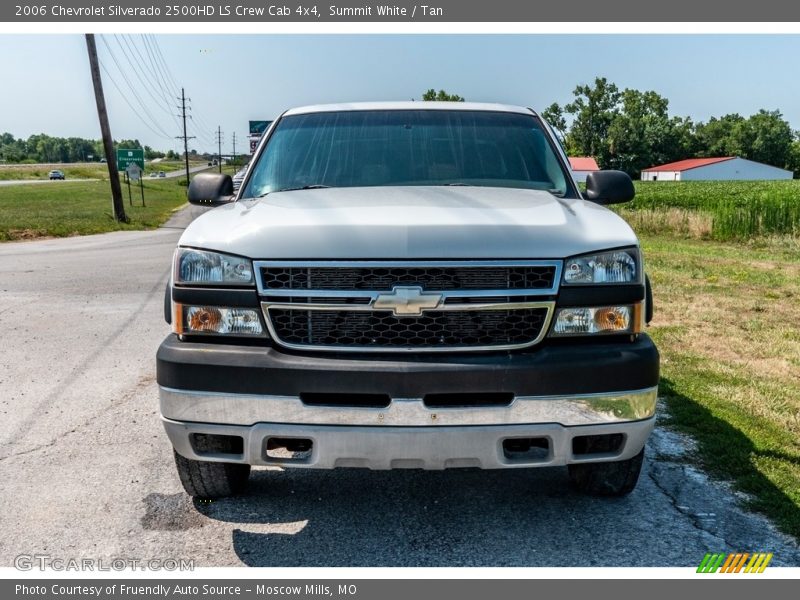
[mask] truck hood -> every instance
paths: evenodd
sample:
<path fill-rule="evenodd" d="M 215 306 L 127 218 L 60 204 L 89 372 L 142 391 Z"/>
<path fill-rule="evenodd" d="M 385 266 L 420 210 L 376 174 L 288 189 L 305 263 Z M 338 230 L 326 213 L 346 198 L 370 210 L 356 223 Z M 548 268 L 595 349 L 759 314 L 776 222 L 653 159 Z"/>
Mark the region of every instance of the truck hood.
<path fill-rule="evenodd" d="M 407 186 L 398 187 L 327 188 L 272 193 L 260 199 L 241 200 L 212 210 L 200 216 L 184 232 L 179 244 L 235 254 L 257 259 L 466 259 L 561 258 L 586 252 L 637 244 L 635 234 L 621 218 L 606 208 L 584 200 L 558 198 L 545 191 L 480 187 Z"/>

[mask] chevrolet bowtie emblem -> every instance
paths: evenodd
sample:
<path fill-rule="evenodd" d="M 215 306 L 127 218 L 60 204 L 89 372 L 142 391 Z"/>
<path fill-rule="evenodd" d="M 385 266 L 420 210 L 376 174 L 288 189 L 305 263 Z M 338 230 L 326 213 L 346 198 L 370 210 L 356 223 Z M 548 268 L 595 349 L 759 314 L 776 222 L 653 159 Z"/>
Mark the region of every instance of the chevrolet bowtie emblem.
<path fill-rule="evenodd" d="M 375 310 L 391 310 L 395 316 L 420 316 L 424 310 L 437 308 L 441 302 L 442 298 L 442 294 L 432 293 L 424 293 L 421 287 L 405 287 L 397 286 L 393 288 L 391 293 L 384 293 L 377 296 L 372 305 Z"/>

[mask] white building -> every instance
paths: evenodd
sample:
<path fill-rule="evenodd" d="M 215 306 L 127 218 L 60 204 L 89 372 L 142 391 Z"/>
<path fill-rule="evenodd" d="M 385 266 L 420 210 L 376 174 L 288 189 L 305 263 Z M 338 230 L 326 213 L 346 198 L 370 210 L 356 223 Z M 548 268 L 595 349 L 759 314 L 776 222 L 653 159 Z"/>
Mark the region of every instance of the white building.
<path fill-rule="evenodd" d="M 574 177 L 575 181 L 581 183 L 586 181 L 587 175 L 591 172 L 599 171 L 600 170 L 594 158 L 590 157 L 569 157 L 570 164 Z"/>
<path fill-rule="evenodd" d="M 733 180 L 778 180 L 793 179 L 792 171 L 737 157 L 719 157 L 717 158 L 700 158 L 688 159 L 649 168 L 641 171 L 641 181 L 690 181 Z"/>

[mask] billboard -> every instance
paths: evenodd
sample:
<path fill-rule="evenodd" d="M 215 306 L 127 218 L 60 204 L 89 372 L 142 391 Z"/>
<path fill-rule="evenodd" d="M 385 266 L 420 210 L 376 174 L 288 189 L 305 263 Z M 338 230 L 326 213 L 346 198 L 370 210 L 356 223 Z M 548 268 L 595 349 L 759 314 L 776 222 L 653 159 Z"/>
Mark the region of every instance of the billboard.
<path fill-rule="evenodd" d="M 249 132 L 250 136 L 261 136 L 267 129 L 272 122 L 271 120 L 249 120 Z"/>

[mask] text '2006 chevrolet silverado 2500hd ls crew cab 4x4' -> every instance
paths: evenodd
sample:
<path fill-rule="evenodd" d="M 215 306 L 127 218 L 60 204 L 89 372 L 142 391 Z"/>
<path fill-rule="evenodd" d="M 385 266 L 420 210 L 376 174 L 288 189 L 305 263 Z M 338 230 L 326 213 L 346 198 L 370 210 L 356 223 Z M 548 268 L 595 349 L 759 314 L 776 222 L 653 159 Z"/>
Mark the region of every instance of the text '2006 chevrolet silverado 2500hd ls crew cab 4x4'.
<path fill-rule="evenodd" d="M 219 206 L 196 219 L 181 236 L 164 304 L 174 332 L 161 344 L 157 357 L 161 415 L 174 449 L 178 472 L 189 495 L 218 498 L 244 490 L 253 464 L 303 468 L 517 468 L 566 465 L 575 488 L 592 494 L 621 495 L 633 490 L 641 467 L 645 442 L 654 425 L 659 365 L 658 351 L 643 330 L 651 309 L 639 242 L 628 224 L 603 205 L 630 200 L 635 192 L 629 176 L 613 170 L 590 174 L 583 195 L 576 186 L 563 151 L 549 126 L 530 109 L 489 104 L 411 102 L 317 106 L 286 111 L 267 131 L 235 197 L 229 175 L 197 174 L 188 191 L 191 203 Z"/>

